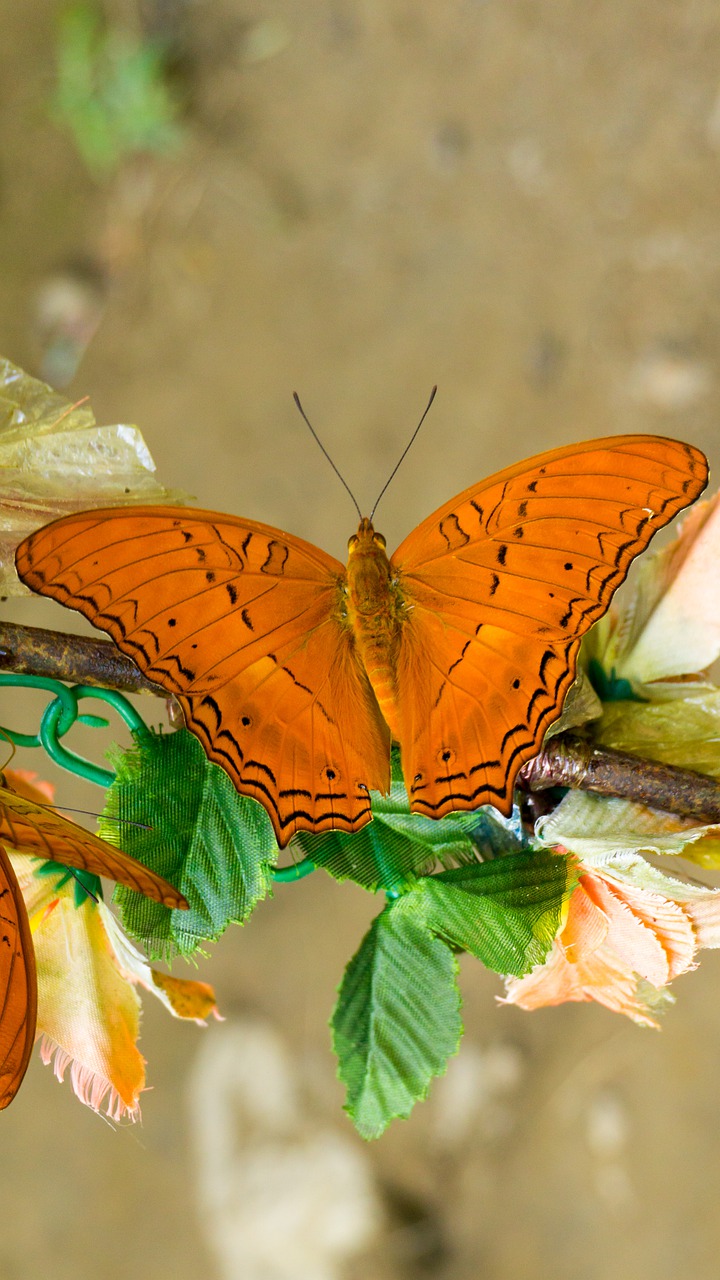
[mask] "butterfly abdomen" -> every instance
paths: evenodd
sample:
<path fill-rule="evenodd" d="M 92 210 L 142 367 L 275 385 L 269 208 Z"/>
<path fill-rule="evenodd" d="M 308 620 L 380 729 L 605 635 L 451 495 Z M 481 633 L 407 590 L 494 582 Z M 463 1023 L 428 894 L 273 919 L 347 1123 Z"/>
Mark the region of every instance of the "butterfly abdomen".
<path fill-rule="evenodd" d="M 350 539 L 347 575 L 347 620 L 353 632 L 357 650 L 385 720 L 393 735 L 397 738 L 397 665 L 404 608 L 394 583 L 383 536 L 375 532 L 369 520 L 362 519 L 357 535 Z"/>

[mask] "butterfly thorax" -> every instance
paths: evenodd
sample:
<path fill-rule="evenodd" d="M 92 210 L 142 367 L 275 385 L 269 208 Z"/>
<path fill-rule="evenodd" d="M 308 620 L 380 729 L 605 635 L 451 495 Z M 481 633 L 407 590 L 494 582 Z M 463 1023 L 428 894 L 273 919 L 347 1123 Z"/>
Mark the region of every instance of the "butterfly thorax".
<path fill-rule="evenodd" d="M 347 620 L 353 631 L 358 653 L 379 703 L 383 716 L 396 737 L 397 661 L 404 610 L 402 599 L 393 580 L 392 568 L 386 553 L 384 537 L 375 531 L 370 520 L 365 516 L 360 523 L 357 534 L 352 536 L 348 545 L 347 586 Z"/>

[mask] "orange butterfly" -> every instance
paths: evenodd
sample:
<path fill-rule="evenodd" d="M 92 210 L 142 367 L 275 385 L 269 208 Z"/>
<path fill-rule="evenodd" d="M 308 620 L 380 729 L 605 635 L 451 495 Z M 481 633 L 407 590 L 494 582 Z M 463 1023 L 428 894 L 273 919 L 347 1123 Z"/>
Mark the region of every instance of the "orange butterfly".
<path fill-rule="evenodd" d="M 508 814 L 517 771 L 538 750 L 574 679 L 581 636 L 603 615 L 634 558 L 657 531 L 700 494 L 707 481 L 707 459 L 694 447 L 661 437 L 634 435 L 593 441 L 540 454 L 467 489 L 418 525 L 388 561 L 384 540 L 366 517 L 349 543 L 348 567 L 307 542 L 263 524 L 202 510 L 141 507 L 80 513 L 58 520 L 24 540 L 16 555 L 18 574 L 29 587 L 78 610 L 109 635 L 149 678 L 177 696 L 189 727 L 241 792 L 264 804 L 282 847 L 298 829 L 356 831 L 371 820 L 369 790 L 388 791 L 390 739 L 399 741 L 411 809 L 434 818 L 491 803 Z"/>
<path fill-rule="evenodd" d="M 167 882 L 135 860 L 56 812 L 20 795 L 4 786 L 0 786 L 0 888 L 0 1109 L 6 1108 L 16 1094 L 27 1068 L 35 1037 L 37 1006 L 37 982 L 33 943 L 25 905 L 5 844 L 16 850 L 111 878 L 172 907 L 186 908 L 188 904 L 182 895 Z"/>

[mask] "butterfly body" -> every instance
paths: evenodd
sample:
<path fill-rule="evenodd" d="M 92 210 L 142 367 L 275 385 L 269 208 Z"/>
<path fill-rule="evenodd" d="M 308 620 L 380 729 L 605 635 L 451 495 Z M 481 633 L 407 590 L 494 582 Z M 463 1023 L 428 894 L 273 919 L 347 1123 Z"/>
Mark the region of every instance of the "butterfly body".
<path fill-rule="evenodd" d="M 363 517 L 357 533 L 349 540 L 346 584 L 348 621 L 351 625 L 358 656 L 366 672 L 385 722 L 394 738 L 398 740 L 397 666 L 401 645 L 401 632 L 407 617 L 407 605 L 386 553 L 384 537 L 375 531 L 370 520 Z"/>
<path fill-rule="evenodd" d="M 264 804 L 282 846 L 299 829 L 356 831 L 372 818 L 368 791 L 388 789 L 390 739 L 399 741 L 411 809 L 432 818 L 490 803 L 509 813 L 517 770 L 537 752 L 574 679 L 581 636 L 602 616 L 633 561 L 655 533 L 698 496 L 707 482 L 707 463 L 699 449 L 663 437 L 631 435 L 586 442 L 541 454 L 473 485 L 423 521 L 388 560 L 383 540 L 366 517 L 350 541 L 347 568 L 320 548 L 268 525 L 216 512 L 167 507 L 104 509 L 70 515 L 37 531 L 20 545 L 15 561 L 25 584 L 79 611 L 108 633 L 147 676 L 178 697 L 188 726 L 239 789 Z"/>

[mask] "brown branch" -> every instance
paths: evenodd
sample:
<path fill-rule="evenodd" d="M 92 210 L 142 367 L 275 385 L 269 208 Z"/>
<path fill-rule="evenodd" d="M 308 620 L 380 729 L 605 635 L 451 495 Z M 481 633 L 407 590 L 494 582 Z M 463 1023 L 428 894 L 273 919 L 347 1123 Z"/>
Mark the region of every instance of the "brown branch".
<path fill-rule="evenodd" d="M 588 790 L 604 795 L 625 798 L 702 823 L 720 823 L 720 784 L 715 779 L 675 766 L 659 764 L 634 755 L 595 745 L 591 740 L 568 734 L 550 739 L 538 755 L 522 767 L 517 783 L 527 791 L 538 792 L 557 786 Z M 167 691 L 143 677 L 133 663 L 108 641 L 0 622 L 0 670 L 48 677 L 68 682 L 115 689 L 130 693 L 145 692 L 167 698 Z"/>
<path fill-rule="evenodd" d="M 700 824 L 720 823 L 720 784 L 713 778 L 677 766 L 658 763 L 632 754 L 598 746 L 589 739 L 568 734 L 549 739 L 538 756 L 523 765 L 518 780 L 520 786 L 532 791 L 539 791 L 556 786 L 587 790 L 604 795 L 625 798 L 683 817 L 692 818 Z"/>
<path fill-rule="evenodd" d="M 123 655 L 112 642 L 0 621 L 0 670 L 49 678 L 67 682 L 109 688 L 131 693 L 145 692 L 167 698 L 167 691 L 145 678 L 131 660 Z"/>

